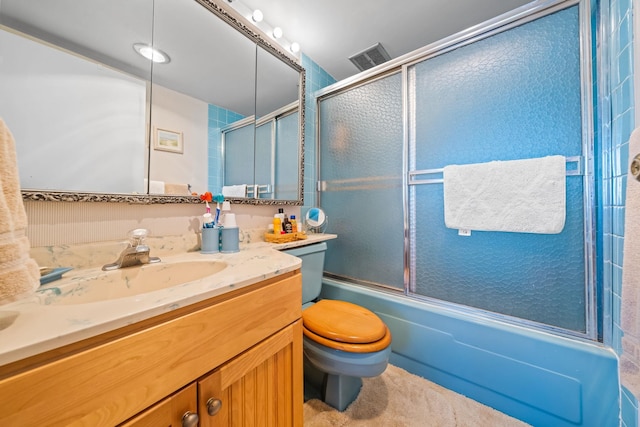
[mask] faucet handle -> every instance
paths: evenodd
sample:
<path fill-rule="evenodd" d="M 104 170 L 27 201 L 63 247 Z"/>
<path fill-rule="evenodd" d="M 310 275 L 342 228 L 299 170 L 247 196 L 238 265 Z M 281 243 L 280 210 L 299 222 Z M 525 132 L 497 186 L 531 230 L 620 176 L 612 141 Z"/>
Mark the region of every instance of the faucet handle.
<path fill-rule="evenodd" d="M 148 236 L 149 232 L 149 230 L 141 228 L 137 229 L 136 229 L 129 231 L 128 236 L 130 240 L 131 246 L 135 247 L 141 245 L 146 237 Z"/>

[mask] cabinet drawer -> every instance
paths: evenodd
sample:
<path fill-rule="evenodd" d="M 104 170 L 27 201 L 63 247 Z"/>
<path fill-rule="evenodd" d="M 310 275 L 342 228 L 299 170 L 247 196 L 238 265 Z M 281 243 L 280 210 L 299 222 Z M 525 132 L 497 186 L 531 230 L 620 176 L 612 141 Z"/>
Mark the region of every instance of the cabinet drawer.
<path fill-rule="evenodd" d="M 197 414 L 197 389 L 195 384 L 191 384 L 173 395 L 165 399 L 126 422 L 118 427 L 156 427 L 160 426 L 167 427 L 182 427 L 183 423 L 183 418 L 187 413 Z"/>
<path fill-rule="evenodd" d="M 297 273 L 279 281 L 261 286 L 251 286 L 252 290 L 230 299 L 208 306 L 174 319 L 5 379 L 0 382 L 0 400 L 2 407 L 0 414 L 0 425 L 49 425 L 110 426 L 120 423 L 169 395 L 301 317 L 301 275 Z"/>

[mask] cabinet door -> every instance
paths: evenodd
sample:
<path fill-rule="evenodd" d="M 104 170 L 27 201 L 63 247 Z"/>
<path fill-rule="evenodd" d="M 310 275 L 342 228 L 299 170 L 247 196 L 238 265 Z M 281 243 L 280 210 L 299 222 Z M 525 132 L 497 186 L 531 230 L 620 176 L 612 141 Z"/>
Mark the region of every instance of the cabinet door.
<path fill-rule="evenodd" d="M 198 426 L 197 403 L 197 388 L 195 382 L 139 414 L 128 421 L 120 425 L 120 427 L 194 427 Z"/>
<path fill-rule="evenodd" d="M 201 427 L 253 426 L 268 427 L 302 426 L 303 394 L 302 350 L 302 336 L 301 321 L 299 320 L 256 345 L 217 369 L 198 382 L 198 392 L 200 423 Z"/>

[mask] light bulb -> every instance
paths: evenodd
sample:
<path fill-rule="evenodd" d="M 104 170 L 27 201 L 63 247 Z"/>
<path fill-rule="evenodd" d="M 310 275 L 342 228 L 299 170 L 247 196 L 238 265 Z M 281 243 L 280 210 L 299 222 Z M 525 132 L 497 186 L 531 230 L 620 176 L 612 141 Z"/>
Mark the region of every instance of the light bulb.
<path fill-rule="evenodd" d="M 149 45 L 142 43 L 134 43 L 133 47 L 135 51 L 147 59 L 157 63 L 170 63 L 170 57 L 164 52 Z"/>
<path fill-rule="evenodd" d="M 263 19 L 263 13 L 258 9 L 257 9 L 253 11 L 252 16 L 252 20 L 257 23 L 262 21 Z"/>
<path fill-rule="evenodd" d="M 275 27 L 273 30 L 272 34 L 275 39 L 281 38 L 283 34 L 283 32 L 281 28 L 279 27 Z"/>

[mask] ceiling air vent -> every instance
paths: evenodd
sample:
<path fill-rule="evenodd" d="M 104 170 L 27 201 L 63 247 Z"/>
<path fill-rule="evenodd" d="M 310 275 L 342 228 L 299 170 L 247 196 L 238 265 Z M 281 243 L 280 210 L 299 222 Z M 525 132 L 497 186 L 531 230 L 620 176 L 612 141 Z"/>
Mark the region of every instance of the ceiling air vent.
<path fill-rule="evenodd" d="M 381 44 L 382 43 L 377 43 L 377 44 L 364 50 L 349 57 L 349 60 L 361 71 L 363 71 L 383 63 L 391 59 L 389 55 Z"/>

